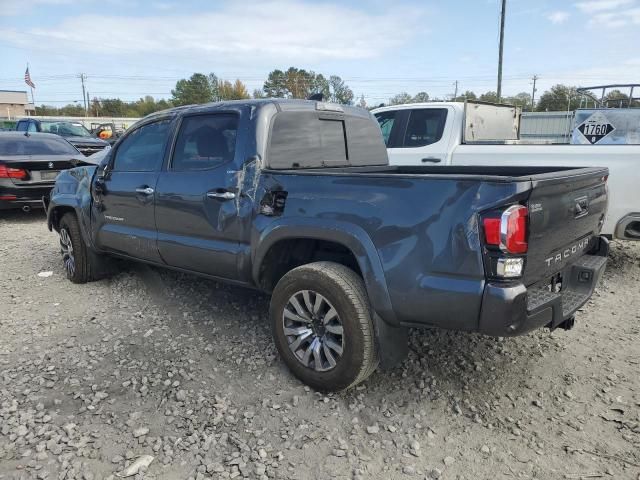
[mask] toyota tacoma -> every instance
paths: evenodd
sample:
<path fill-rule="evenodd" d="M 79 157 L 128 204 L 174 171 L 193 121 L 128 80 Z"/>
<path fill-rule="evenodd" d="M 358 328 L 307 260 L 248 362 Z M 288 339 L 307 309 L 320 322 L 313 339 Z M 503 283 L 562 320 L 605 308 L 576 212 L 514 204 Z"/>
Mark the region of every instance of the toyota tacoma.
<path fill-rule="evenodd" d="M 432 326 L 499 336 L 519 335 L 540 327 L 571 328 L 576 311 L 589 299 L 605 267 L 609 243 L 600 235 L 607 204 L 607 168 L 525 167 L 473 167 L 389 166 L 382 135 L 373 116 L 364 109 L 313 101 L 263 99 L 181 107 L 149 115 L 125 133 L 97 166 L 82 166 L 59 174 L 48 205 L 48 227 L 58 233 L 66 276 L 76 284 L 93 280 L 108 272 L 110 256 L 127 258 L 261 290 L 271 294 L 270 317 L 274 340 L 282 359 L 297 378 L 320 390 L 342 390 L 363 381 L 379 366 L 392 366 L 407 354 L 407 328 Z"/>

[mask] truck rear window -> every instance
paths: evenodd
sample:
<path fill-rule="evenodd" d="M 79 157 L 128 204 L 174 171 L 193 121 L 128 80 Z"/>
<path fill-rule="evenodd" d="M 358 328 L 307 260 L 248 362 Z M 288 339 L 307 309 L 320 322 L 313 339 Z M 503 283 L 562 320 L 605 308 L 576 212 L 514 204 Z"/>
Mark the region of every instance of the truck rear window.
<path fill-rule="evenodd" d="M 347 161 L 345 126 L 343 119 L 321 118 L 317 112 L 284 112 L 275 116 L 271 137 L 270 147 L 268 153 L 270 167 L 277 168 L 312 167 L 345 165 Z"/>

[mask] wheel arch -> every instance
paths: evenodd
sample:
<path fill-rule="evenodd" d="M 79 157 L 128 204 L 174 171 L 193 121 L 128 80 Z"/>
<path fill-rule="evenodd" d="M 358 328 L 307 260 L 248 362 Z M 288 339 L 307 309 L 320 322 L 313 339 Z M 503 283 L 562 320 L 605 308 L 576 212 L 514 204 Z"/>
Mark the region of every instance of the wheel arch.
<path fill-rule="evenodd" d="M 397 326 L 382 266 L 377 250 L 368 234 L 359 226 L 345 222 L 335 221 L 318 221 L 318 219 L 299 219 L 281 219 L 274 222 L 266 229 L 261 232 L 256 248 L 252 253 L 252 277 L 255 284 L 268 291 L 274 286 L 269 283 L 265 284 L 264 273 L 269 270 L 267 263 L 274 259 L 274 249 L 282 248 L 283 244 L 288 248 L 295 242 L 320 242 L 324 245 L 330 244 L 342 247 L 356 262 L 357 270 L 347 263 L 339 262 L 351 267 L 363 278 L 372 308 L 384 321 Z M 283 274 L 299 265 L 293 265 L 282 270 Z"/>

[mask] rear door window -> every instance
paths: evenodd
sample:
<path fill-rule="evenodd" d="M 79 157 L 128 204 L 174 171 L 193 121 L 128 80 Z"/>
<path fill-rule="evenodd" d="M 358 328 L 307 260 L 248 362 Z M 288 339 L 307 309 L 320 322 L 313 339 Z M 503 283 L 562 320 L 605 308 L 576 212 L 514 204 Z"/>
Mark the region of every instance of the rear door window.
<path fill-rule="evenodd" d="M 174 150 L 171 169 L 176 171 L 203 170 L 214 168 L 232 160 L 235 156 L 236 140 L 238 125 L 238 116 L 231 114 L 214 114 L 212 115 L 202 115 L 186 117 L 182 122 Z"/>
<path fill-rule="evenodd" d="M 20 121 L 17 123 L 16 130 L 19 131 L 27 131 L 28 123 L 27 121 Z"/>
<path fill-rule="evenodd" d="M 419 147 L 429 145 L 438 142 L 442 137 L 447 115 L 447 108 L 434 108 L 432 109 L 419 109 L 411 110 L 410 116 L 408 121 L 403 143 L 403 147 Z"/>
<path fill-rule="evenodd" d="M 337 116 L 324 116 L 316 112 L 282 112 L 275 117 L 271 134 L 270 147 L 268 153 L 269 165 L 274 168 L 286 168 L 332 166 L 344 165 L 348 164 L 344 119 Z"/>
<path fill-rule="evenodd" d="M 387 147 L 393 147 L 390 144 L 393 128 L 396 123 L 397 112 L 393 111 L 388 112 L 382 112 L 375 115 L 381 130 L 384 141 Z"/>

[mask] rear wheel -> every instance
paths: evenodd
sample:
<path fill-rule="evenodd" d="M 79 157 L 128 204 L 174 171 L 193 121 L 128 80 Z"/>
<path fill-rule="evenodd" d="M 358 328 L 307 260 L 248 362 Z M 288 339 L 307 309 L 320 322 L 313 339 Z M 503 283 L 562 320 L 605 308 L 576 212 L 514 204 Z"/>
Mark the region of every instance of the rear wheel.
<path fill-rule="evenodd" d="M 77 218 L 74 214 L 68 213 L 61 218 L 59 226 L 59 237 L 61 253 L 64 267 L 67 278 L 75 283 L 85 283 L 94 279 L 93 274 L 93 266 L 91 260 L 91 256 L 81 234 Z"/>
<path fill-rule="evenodd" d="M 326 391 L 339 391 L 355 385 L 366 379 L 377 367 L 378 361 L 374 331 L 364 283 L 357 274 L 345 266 L 331 262 L 317 262 L 292 269 L 278 283 L 272 295 L 270 313 L 274 340 L 281 356 L 294 375 L 302 381 L 316 389 Z"/>

